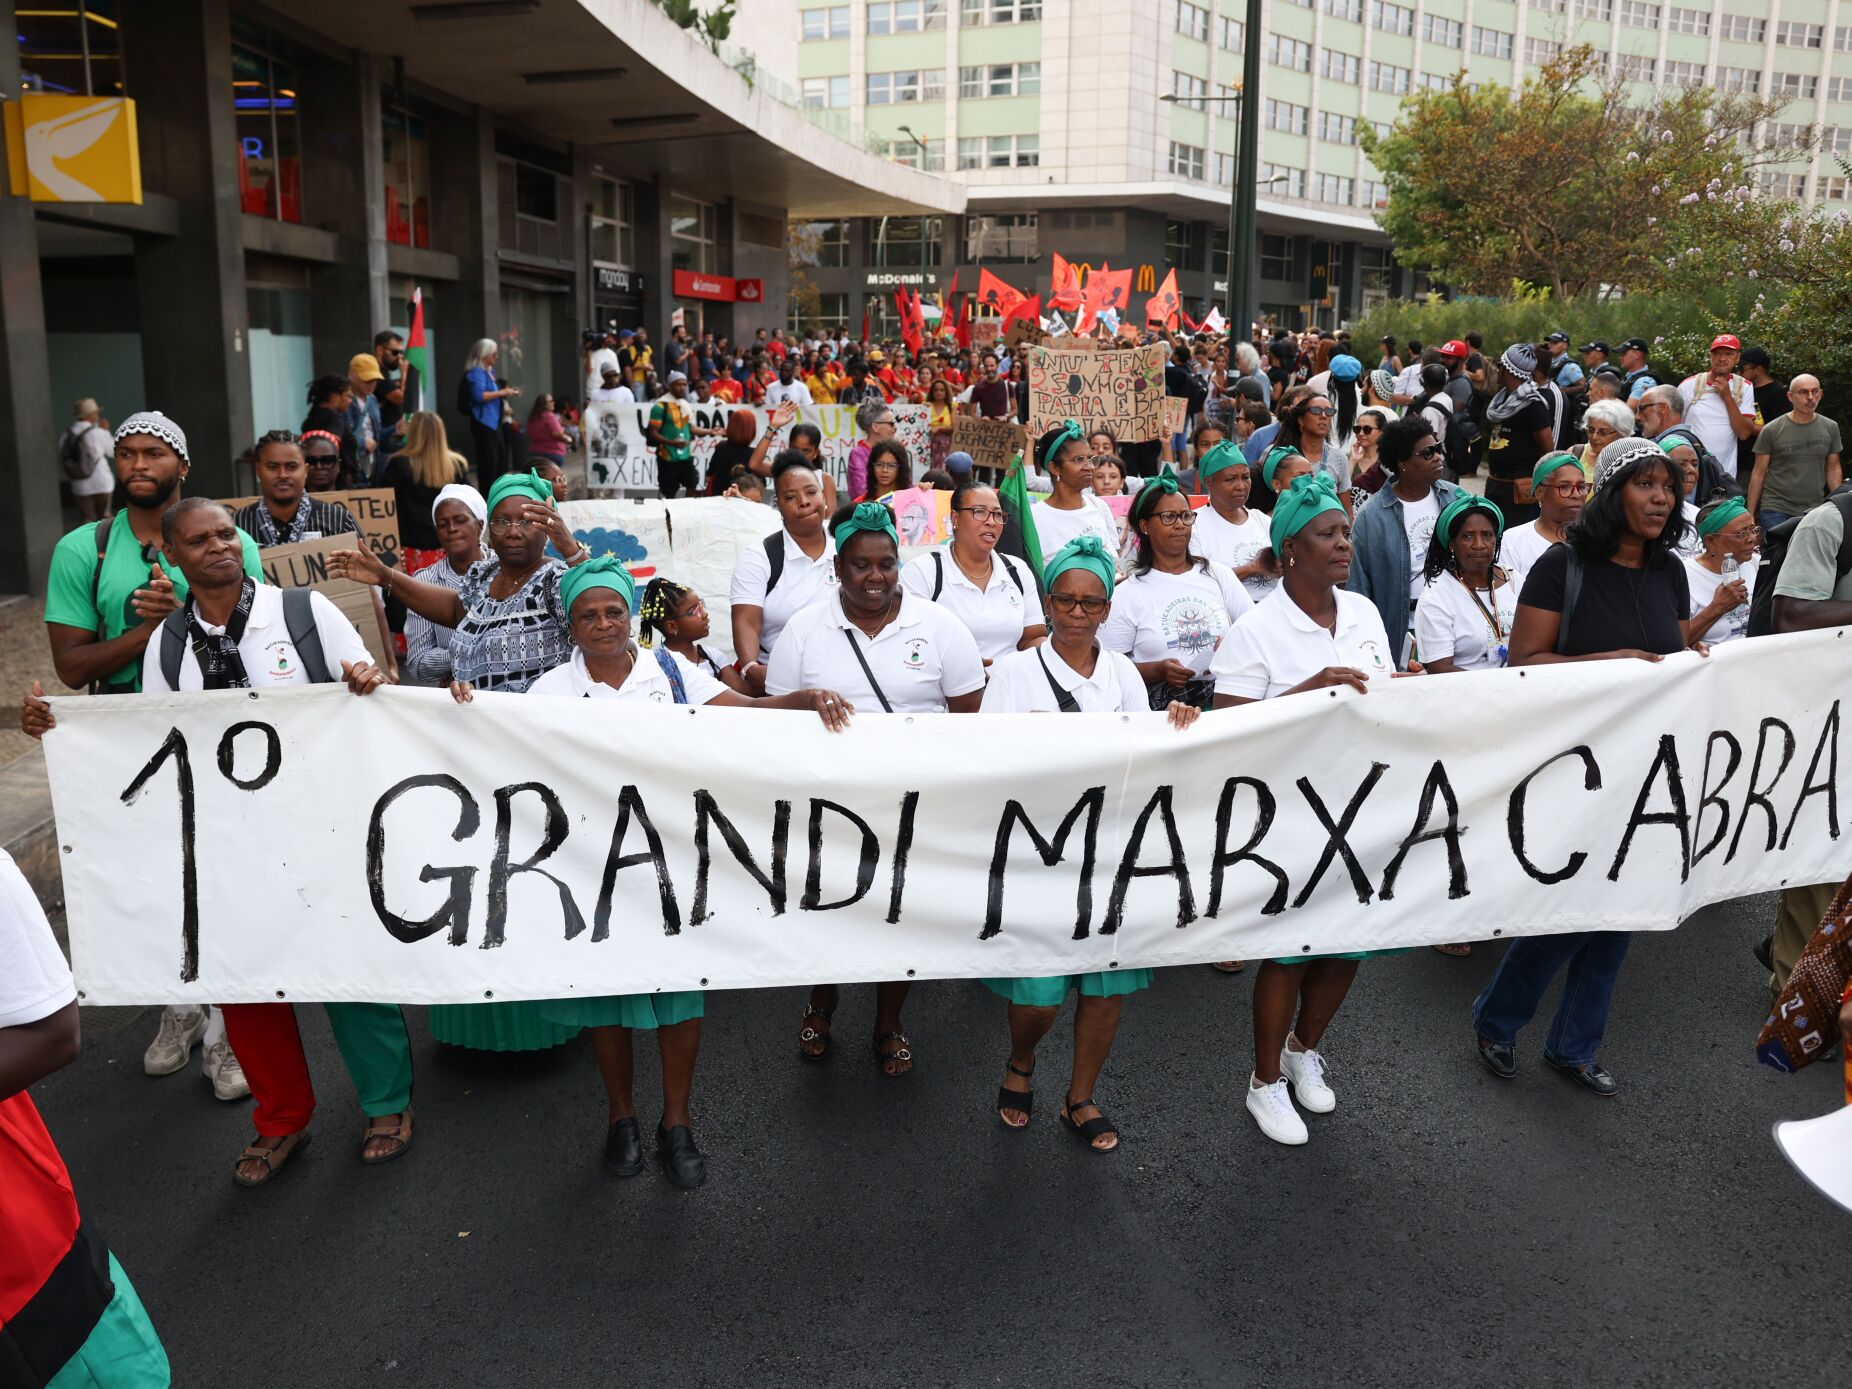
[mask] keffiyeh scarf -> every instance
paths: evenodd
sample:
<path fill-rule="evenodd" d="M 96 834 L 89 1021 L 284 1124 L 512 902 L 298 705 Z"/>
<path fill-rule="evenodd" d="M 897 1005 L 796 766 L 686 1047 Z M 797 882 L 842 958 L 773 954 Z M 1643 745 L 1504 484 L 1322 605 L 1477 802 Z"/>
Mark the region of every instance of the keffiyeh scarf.
<path fill-rule="evenodd" d="M 249 688 L 250 684 L 238 647 L 251 615 L 256 588 L 255 580 L 247 576 L 243 581 L 238 601 L 222 633 L 208 633 L 198 622 L 196 600 L 190 597 L 186 607 L 186 627 L 191 646 L 200 667 L 204 689 L 209 690 Z"/>
<path fill-rule="evenodd" d="M 277 545 L 290 543 L 301 537 L 309 522 L 311 514 L 310 496 L 305 490 L 299 497 L 298 505 L 294 516 L 287 525 L 287 533 L 282 529 L 266 505 L 260 502 L 256 510 L 257 542 L 261 548 L 269 548 Z"/>

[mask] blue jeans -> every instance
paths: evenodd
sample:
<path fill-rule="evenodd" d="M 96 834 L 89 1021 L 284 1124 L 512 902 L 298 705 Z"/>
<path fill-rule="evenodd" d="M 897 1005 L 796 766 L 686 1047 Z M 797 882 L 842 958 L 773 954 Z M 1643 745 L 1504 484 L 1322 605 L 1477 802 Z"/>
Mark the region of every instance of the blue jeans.
<path fill-rule="evenodd" d="M 1765 534 L 1776 526 L 1792 518 L 1789 514 L 1771 510 L 1760 510 L 1756 516 L 1757 523 Z"/>
<path fill-rule="evenodd" d="M 1546 1057 L 1564 1065 L 1579 1066 L 1596 1060 L 1617 979 L 1632 933 L 1602 931 L 1523 937 L 1512 943 L 1491 980 L 1472 1008 L 1476 1033 L 1492 1042 L 1514 1044 L 1517 1032 L 1531 1020 L 1546 989 L 1566 962 L 1568 969 L 1563 996 L 1544 1046 Z"/>

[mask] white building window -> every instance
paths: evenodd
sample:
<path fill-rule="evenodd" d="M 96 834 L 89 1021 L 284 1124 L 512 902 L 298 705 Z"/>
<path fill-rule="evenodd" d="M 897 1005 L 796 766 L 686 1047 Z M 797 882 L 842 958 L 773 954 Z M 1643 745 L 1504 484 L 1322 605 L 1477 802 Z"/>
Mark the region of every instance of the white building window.
<path fill-rule="evenodd" d="M 1847 196 L 1847 180 L 1842 176 L 1827 176 L 1816 179 L 1816 197 L 1822 200 L 1845 201 Z"/>
<path fill-rule="evenodd" d="M 936 69 L 923 72 L 917 70 L 866 74 L 866 101 L 868 105 L 896 104 L 941 101 L 944 97 L 942 71 Z"/>
<path fill-rule="evenodd" d="M 1039 63 L 970 65 L 959 69 L 959 94 L 961 99 L 976 99 L 1020 95 L 1034 95 L 1039 93 Z"/>
<path fill-rule="evenodd" d="M 1768 22 L 1763 18 L 1726 14 L 1719 17 L 1720 35 L 1723 39 L 1758 44 L 1764 43 Z"/>
<path fill-rule="evenodd" d="M 1667 60 L 1662 77 L 1665 85 L 1702 85 L 1705 80 L 1705 64 L 1701 62 L 1678 62 Z"/>
<path fill-rule="evenodd" d="M 1373 90 L 1394 95 L 1404 95 L 1410 90 L 1412 74 L 1410 69 L 1372 60 L 1369 64 L 1368 85 Z"/>
<path fill-rule="evenodd" d="M 1852 102 L 1852 78 L 1833 77 L 1828 79 L 1827 86 L 1827 100 L 1837 102 Z"/>
<path fill-rule="evenodd" d="M 1175 0 L 1174 11 L 1175 32 L 1206 43 L 1209 33 L 1210 10 L 1187 0 Z"/>
<path fill-rule="evenodd" d="M 1363 18 L 1363 0 L 1322 0 L 1321 8 L 1328 14 L 1337 19 L 1360 23 Z"/>
<path fill-rule="evenodd" d="M 593 175 L 591 181 L 590 250 L 593 263 L 618 268 L 627 268 L 635 264 L 635 234 L 634 187 L 627 182 Z"/>
<path fill-rule="evenodd" d="M 1424 42 L 1456 49 L 1463 47 L 1464 26 L 1460 21 L 1444 18 L 1425 12 L 1421 18 L 1421 36 Z"/>
<path fill-rule="evenodd" d="M 1042 0 L 962 0 L 961 13 L 961 24 L 965 26 L 1039 21 L 1042 17 Z"/>
<path fill-rule="evenodd" d="M 1414 31 L 1415 11 L 1409 7 L 1378 0 L 1372 7 L 1371 20 L 1373 27 L 1393 34 L 1412 35 Z"/>
<path fill-rule="evenodd" d="M 1679 7 L 1674 7 L 1670 10 L 1668 27 L 1671 32 L 1705 36 L 1710 35 L 1711 17 L 1709 10 Z"/>
<path fill-rule="evenodd" d="M 1328 79 L 1352 85 L 1359 85 L 1361 76 L 1361 59 L 1355 55 L 1328 48 L 1321 51 L 1321 75 Z"/>
<path fill-rule="evenodd" d="M 1639 0 L 1622 0 L 1620 7 L 1619 20 L 1622 25 L 1646 29 L 1657 29 L 1660 25 L 1661 5 L 1643 2 Z"/>
<path fill-rule="evenodd" d="M 1656 65 L 1656 58 L 1650 55 L 1630 54 L 1618 54 L 1615 61 L 1615 71 L 1622 77 L 1628 80 L 1650 82 L 1654 80 Z"/>
<path fill-rule="evenodd" d="M 868 7 L 868 33 L 872 35 L 912 32 L 943 28 L 945 24 L 945 0 L 870 0 Z"/>
<path fill-rule="evenodd" d="M 1368 179 L 1358 180 L 1358 205 L 1367 208 L 1383 208 L 1387 206 L 1389 198 L 1388 186 L 1384 182 Z"/>
<path fill-rule="evenodd" d="M 1264 124 L 1266 128 L 1293 134 L 1303 134 L 1307 133 L 1309 112 L 1307 107 L 1270 98 L 1264 102 Z"/>
<path fill-rule="evenodd" d="M 1201 148 L 1171 140 L 1169 144 L 1168 171 L 1172 175 L 1199 180 L 1204 177 L 1205 151 Z"/>
<path fill-rule="evenodd" d="M 847 4 L 806 10 L 802 12 L 802 41 L 808 41 L 845 38 L 850 34 L 850 8 Z"/>
<path fill-rule="evenodd" d="M 1716 84 L 1721 90 L 1754 94 L 1760 91 L 1760 73 L 1758 69 L 1723 66 L 1717 70 Z"/>
<path fill-rule="evenodd" d="M 1318 116 L 1317 127 L 1317 137 L 1322 140 L 1353 146 L 1356 142 L 1356 117 L 1321 111 Z"/>
<path fill-rule="evenodd" d="M 1526 37 L 1524 47 L 1524 62 L 1530 66 L 1540 66 L 1555 59 L 1562 52 L 1562 44 L 1557 42 Z"/>
<path fill-rule="evenodd" d="M 1305 198 L 1306 184 L 1306 170 L 1263 162 L 1260 172 L 1263 194 L 1301 198 Z"/>
<path fill-rule="evenodd" d="M 1837 52 L 1852 52 L 1852 27 L 1844 26 L 1837 26 L 1834 31 L 1833 49 Z"/>
<path fill-rule="evenodd" d="M 1245 26 L 1243 22 L 1225 15 L 1218 15 L 1215 20 L 1216 46 L 1224 50 L 1234 52 L 1243 52 L 1245 47 Z"/>
<path fill-rule="evenodd" d="M 1347 177 L 1323 173 L 1318 173 L 1313 177 L 1312 198 L 1317 201 L 1348 206 L 1354 203 L 1354 179 Z"/>
<path fill-rule="evenodd" d="M 1815 98 L 1818 90 L 1818 79 L 1816 75 L 1787 72 L 1776 72 L 1771 75 L 1771 96 L 1790 100 Z"/>
<path fill-rule="evenodd" d="M 1177 103 L 1198 110 L 1203 109 L 1203 99 L 1207 94 L 1208 85 L 1206 79 L 1179 71 L 1173 71 L 1172 93 Z"/>
<path fill-rule="evenodd" d="M 1213 157 L 1214 182 L 1221 186 L 1232 186 L 1235 164 L 1235 157 L 1232 153 L 1216 152 Z"/>
<path fill-rule="evenodd" d="M 1266 44 L 1265 55 L 1268 62 L 1297 72 L 1310 73 L 1312 64 L 1312 48 L 1310 44 L 1269 32 Z"/>
<path fill-rule="evenodd" d="M 1508 32 L 1477 26 L 1472 28 L 1472 53 L 1507 60 L 1513 55 L 1514 35 Z"/>
<path fill-rule="evenodd" d="M 816 109 L 846 109 L 850 103 L 849 76 L 807 78 L 802 81 L 802 99 L 805 107 Z"/>

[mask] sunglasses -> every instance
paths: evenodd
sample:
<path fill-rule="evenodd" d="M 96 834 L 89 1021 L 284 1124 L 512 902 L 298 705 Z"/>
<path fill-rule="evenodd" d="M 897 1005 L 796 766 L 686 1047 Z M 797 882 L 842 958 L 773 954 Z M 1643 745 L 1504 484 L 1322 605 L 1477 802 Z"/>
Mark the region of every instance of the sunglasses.
<path fill-rule="evenodd" d="M 1424 460 L 1431 460 L 1440 456 L 1444 448 L 1438 444 L 1433 444 L 1426 447 L 1414 450 L 1413 456 Z"/>
<path fill-rule="evenodd" d="M 1359 425 L 1353 431 L 1354 435 L 1361 436 L 1370 436 L 1379 432 L 1375 426 Z"/>
<path fill-rule="evenodd" d="M 1310 407 L 1304 412 L 1305 414 L 1326 417 L 1334 416 L 1337 412 L 1334 407 L 1326 406 L 1322 407 Z"/>

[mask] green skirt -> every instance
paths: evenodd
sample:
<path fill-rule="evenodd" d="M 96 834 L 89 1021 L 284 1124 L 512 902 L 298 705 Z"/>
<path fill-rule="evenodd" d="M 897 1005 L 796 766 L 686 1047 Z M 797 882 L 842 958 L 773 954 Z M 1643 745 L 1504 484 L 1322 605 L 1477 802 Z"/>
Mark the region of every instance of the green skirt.
<path fill-rule="evenodd" d="M 1282 965 L 1295 965 L 1333 959 L 1358 961 L 1375 958 L 1384 958 L 1403 955 L 1411 953 L 1413 948 L 1395 948 L 1381 950 L 1308 955 L 1272 959 L 1266 962 Z"/>
<path fill-rule="evenodd" d="M 457 1047 L 494 1052 L 538 1051 L 558 1046 L 578 1035 L 579 1025 L 561 1026 L 543 1016 L 544 1001 L 522 1001 L 457 1005 L 432 1005 L 427 1011 L 428 1028 L 434 1040 Z"/>
<path fill-rule="evenodd" d="M 1070 990 L 1078 990 L 1081 997 L 1112 997 L 1130 994 L 1147 988 L 1152 983 L 1153 973 L 1150 969 L 1129 969 L 1064 976 L 989 978 L 981 980 L 984 986 L 1013 1004 L 1032 1007 L 1060 1007 Z"/>
<path fill-rule="evenodd" d="M 704 993 L 700 991 L 669 991 L 659 993 L 574 998 L 542 1001 L 542 1016 L 549 1022 L 574 1029 L 611 1026 L 650 1030 L 704 1017 Z"/>
<path fill-rule="evenodd" d="M 113 1297 L 76 1353 L 45 1384 L 47 1389 L 166 1389 L 173 1382 L 168 1359 L 157 1333 L 129 1279 L 112 1252 L 108 1258 L 109 1273 L 114 1286 Z"/>

